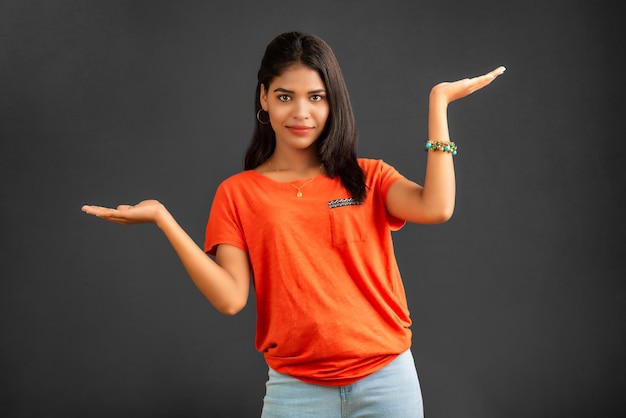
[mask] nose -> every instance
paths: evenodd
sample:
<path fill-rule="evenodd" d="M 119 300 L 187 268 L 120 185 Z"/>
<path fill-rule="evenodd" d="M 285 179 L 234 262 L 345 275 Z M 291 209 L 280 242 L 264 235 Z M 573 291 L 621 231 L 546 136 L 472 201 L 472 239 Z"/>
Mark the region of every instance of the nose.
<path fill-rule="evenodd" d="M 295 119 L 308 119 L 310 116 L 310 104 L 308 100 L 297 100 L 295 103 L 293 115 Z"/>

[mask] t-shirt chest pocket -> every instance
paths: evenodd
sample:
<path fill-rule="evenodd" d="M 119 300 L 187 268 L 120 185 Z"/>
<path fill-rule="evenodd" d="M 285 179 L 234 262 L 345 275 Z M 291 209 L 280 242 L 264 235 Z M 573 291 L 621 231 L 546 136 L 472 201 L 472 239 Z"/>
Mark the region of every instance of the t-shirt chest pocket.
<path fill-rule="evenodd" d="M 343 246 L 349 243 L 360 242 L 364 242 L 366 237 L 366 219 L 364 205 L 357 204 L 351 205 L 335 207 L 329 207 L 330 226 L 333 245 L 338 246 Z"/>

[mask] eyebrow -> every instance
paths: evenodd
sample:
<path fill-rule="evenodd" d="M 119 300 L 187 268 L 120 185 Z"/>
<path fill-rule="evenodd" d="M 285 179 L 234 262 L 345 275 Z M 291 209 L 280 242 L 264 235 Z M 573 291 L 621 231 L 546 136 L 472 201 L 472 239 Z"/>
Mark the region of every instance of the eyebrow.
<path fill-rule="evenodd" d="M 295 94 L 295 92 L 293 91 L 282 88 L 277 88 L 273 91 L 275 92 L 279 92 L 291 94 Z M 313 90 L 306 93 L 308 94 L 313 94 L 324 93 L 327 91 L 324 89 L 316 89 L 318 90 Z"/>

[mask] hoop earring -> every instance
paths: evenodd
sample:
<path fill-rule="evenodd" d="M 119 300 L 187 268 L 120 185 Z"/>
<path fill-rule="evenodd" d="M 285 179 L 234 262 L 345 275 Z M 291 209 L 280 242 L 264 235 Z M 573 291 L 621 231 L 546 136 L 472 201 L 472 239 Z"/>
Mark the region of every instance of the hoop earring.
<path fill-rule="evenodd" d="M 260 114 L 263 109 L 259 109 L 256 115 L 256 117 L 259 123 L 263 125 L 266 125 L 270 123 L 269 114 L 268 115 L 268 120 L 266 121 L 262 121 L 260 117 Z"/>

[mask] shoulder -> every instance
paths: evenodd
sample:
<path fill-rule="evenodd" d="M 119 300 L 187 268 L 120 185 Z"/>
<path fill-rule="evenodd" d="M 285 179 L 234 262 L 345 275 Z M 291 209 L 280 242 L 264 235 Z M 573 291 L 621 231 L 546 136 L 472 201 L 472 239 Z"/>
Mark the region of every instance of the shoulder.
<path fill-rule="evenodd" d="M 397 170 L 391 165 L 381 159 L 359 158 L 357 160 L 359 165 L 362 169 L 367 177 L 378 176 L 382 175 L 384 176 L 390 173 L 394 174 L 398 174 Z"/>
<path fill-rule="evenodd" d="M 257 177 L 263 177 L 263 176 L 251 170 L 247 170 L 232 175 L 224 179 L 217 187 L 213 200 L 215 205 L 216 202 L 222 204 L 229 201 L 232 205 L 236 201 L 241 202 L 248 195 L 250 190 L 257 189 L 259 188 L 254 184 L 260 180 Z"/>
<path fill-rule="evenodd" d="M 358 158 L 357 161 L 359 165 L 364 171 L 368 171 L 374 168 L 379 165 L 383 161 L 379 159 L 363 158 Z"/>
<path fill-rule="evenodd" d="M 252 170 L 246 170 L 231 175 L 225 178 L 222 182 L 222 184 L 229 183 L 238 184 L 236 183 L 248 181 L 248 179 L 259 173 L 257 173 Z"/>
<path fill-rule="evenodd" d="M 245 171 L 239 172 L 230 176 L 225 179 L 219 184 L 218 189 L 236 189 L 241 187 L 245 187 L 255 180 L 255 177 L 260 175 L 252 170 L 247 170 Z"/>
<path fill-rule="evenodd" d="M 358 158 L 358 163 L 363 170 L 366 178 L 366 184 L 370 190 L 377 188 L 386 194 L 390 186 L 396 181 L 405 177 L 397 171 L 393 166 L 381 159 Z"/>

